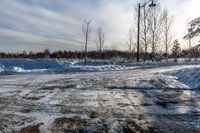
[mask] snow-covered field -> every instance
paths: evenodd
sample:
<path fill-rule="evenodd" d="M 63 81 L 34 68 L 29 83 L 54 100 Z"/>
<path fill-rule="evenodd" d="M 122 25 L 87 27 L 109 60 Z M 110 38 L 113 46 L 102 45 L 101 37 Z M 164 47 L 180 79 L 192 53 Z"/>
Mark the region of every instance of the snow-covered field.
<path fill-rule="evenodd" d="M 165 132 L 179 132 L 183 133 L 194 132 L 200 132 L 200 65 L 196 62 L 180 62 L 180 64 L 168 63 L 148 63 L 144 64 L 140 63 L 117 63 L 109 61 L 89 61 L 86 67 L 81 61 L 36 60 L 0 60 L 0 132 L 7 133 L 14 132 L 31 133 L 44 132 L 50 133 L 71 132 L 100 133 L 104 132 L 113 133 L 156 132 L 160 133 Z"/>

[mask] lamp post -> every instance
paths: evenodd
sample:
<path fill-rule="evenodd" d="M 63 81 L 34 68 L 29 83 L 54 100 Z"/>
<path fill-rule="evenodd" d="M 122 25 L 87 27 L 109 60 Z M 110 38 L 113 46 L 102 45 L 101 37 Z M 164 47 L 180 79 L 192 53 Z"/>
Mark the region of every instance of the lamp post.
<path fill-rule="evenodd" d="M 148 5 L 150 6 L 148 7 L 155 7 L 156 5 L 153 0 L 150 0 L 148 1 L 142 5 L 139 3 L 138 6 L 138 28 L 137 43 L 137 62 L 139 62 L 140 52 L 140 22 L 141 8 L 143 8 L 150 2 L 152 3 Z"/>

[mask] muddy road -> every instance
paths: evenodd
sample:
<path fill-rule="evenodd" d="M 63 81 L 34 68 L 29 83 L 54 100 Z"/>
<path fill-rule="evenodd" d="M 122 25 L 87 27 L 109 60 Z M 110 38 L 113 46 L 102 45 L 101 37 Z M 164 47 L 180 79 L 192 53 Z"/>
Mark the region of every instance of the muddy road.
<path fill-rule="evenodd" d="M 151 88 L 135 88 L 130 85 L 137 80 L 143 80 L 156 73 L 170 70 L 167 67 L 162 69 L 117 71 L 104 72 L 88 73 L 60 74 L 36 74 L 14 75 L 0 75 L 0 133 L 13 133 L 17 132 L 22 133 L 66 133 L 70 132 L 83 133 L 133 133 L 138 132 L 155 133 L 175 133 L 179 132 L 183 133 L 194 132 L 200 132 L 200 89 L 189 89 Z"/>

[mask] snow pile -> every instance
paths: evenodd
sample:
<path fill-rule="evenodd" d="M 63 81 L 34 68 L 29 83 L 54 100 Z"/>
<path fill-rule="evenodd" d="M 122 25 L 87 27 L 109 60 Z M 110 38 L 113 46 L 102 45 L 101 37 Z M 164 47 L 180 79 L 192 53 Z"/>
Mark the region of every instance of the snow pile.
<path fill-rule="evenodd" d="M 20 67 L 13 67 L 13 71 L 16 72 L 24 72 L 25 70 Z"/>
<path fill-rule="evenodd" d="M 148 69 L 138 70 L 140 71 L 135 70 L 135 71 L 137 74 L 135 76 L 135 74 L 131 77 L 126 74 L 128 76 L 127 77 L 126 81 L 122 82 L 124 83 L 117 86 L 116 87 L 116 83 L 111 83 L 108 87 L 108 88 L 115 89 L 148 89 L 150 88 L 155 89 L 153 88 L 159 89 L 163 88 L 182 89 L 191 89 L 200 88 L 200 65 L 199 67 L 189 66 L 177 66 L 179 67 L 164 68 Z M 116 79 L 116 81 L 121 81 L 118 79 Z M 127 71 L 129 72 L 133 72 L 134 70 L 132 71 Z"/>
<path fill-rule="evenodd" d="M 167 88 L 178 89 L 176 88 L 185 89 L 189 89 L 190 87 L 179 81 L 177 77 L 175 76 L 170 76 L 162 74 L 150 74 L 150 75 L 142 77 L 143 78 L 138 78 L 134 79 L 129 82 L 124 82 L 126 83 L 116 86 L 115 84 L 111 84 L 108 88 L 115 89 L 147 89 L 152 89 L 156 88 L 157 89 Z"/>
<path fill-rule="evenodd" d="M 34 60 L 28 59 L 0 59 L 0 73 L 6 74 L 19 73 L 57 73 L 78 72 L 89 72 L 100 71 L 121 70 L 126 70 L 144 68 L 154 68 L 170 66 L 185 65 L 189 65 L 200 64 L 200 61 L 193 62 L 193 61 L 189 62 L 183 61 L 179 62 L 178 64 L 174 62 L 130 62 L 120 61 L 116 62 L 108 60 L 88 60 L 86 64 L 84 60 L 67 60 L 47 59 Z"/>
<path fill-rule="evenodd" d="M 4 72 L 4 71 L 3 67 L 0 67 L 0 73 Z"/>
<path fill-rule="evenodd" d="M 20 59 L 1 59 L 0 62 L 0 67 L 0 73 L 47 73 L 52 72 L 56 73 L 73 72 L 84 72 L 99 71 L 118 70 L 126 70 L 128 66 L 130 68 L 128 69 L 133 69 L 127 64 L 120 63 L 104 60 L 88 60 L 86 64 L 85 63 L 83 60 L 72 60 L 68 61 L 66 60 L 62 60 L 44 59 L 40 60 Z"/>
<path fill-rule="evenodd" d="M 178 81 L 177 77 L 173 76 L 169 76 L 161 74 L 157 74 L 159 75 L 152 76 L 147 82 L 147 84 L 150 84 L 147 86 L 150 86 L 154 88 L 189 88 L 188 86 L 184 84 L 179 81 Z"/>
<path fill-rule="evenodd" d="M 73 67 L 79 69 L 83 71 L 101 71 L 116 70 L 126 70 L 127 69 L 126 66 L 121 65 L 123 66 L 119 65 L 110 65 L 96 66 L 91 66 L 88 65 L 84 66 L 75 66 Z"/>
<path fill-rule="evenodd" d="M 181 69 L 177 71 L 171 73 L 171 75 L 176 76 L 177 76 L 180 81 L 189 86 L 193 88 L 197 88 L 200 87 L 200 67 L 195 67 L 197 68 L 189 68 Z"/>
<path fill-rule="evenodd" d="M 0 62 L 0 66 L 2 66 L 0 70 L 1 74 L 2 72 L 7 73 L 33 73 L 50 72 L 63 72 L 65 67 L 69 67 L 73 62 L 66 61 L 62 62 L 62 61 L 46 59 L 42 60 L 38 60 L 20 59 L 1 59 Z"/>
<path fill-rule="evenodd" d="M 20 67 L 13 67 L 12 72 L 15 73 L 42 73 L 50 71 L 49 72 L 51 71 L 47 69 L 32 69 L 26 70 Z"/>

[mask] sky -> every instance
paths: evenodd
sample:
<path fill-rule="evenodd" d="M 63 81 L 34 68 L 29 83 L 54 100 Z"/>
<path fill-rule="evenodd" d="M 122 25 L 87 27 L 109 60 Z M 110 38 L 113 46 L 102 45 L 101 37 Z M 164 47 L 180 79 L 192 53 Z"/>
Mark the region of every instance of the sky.
<path fill-rule="evenodd" d="M 82 25 L 85 20 L 87 21 L 91 20 L 92 35 L 89 44 L 88 43 L 89 50 L 96 50 L 95 37 L 97 28 L 101 26 L 104 31 L 105 31 L 106 39 L 105 49 L 109 49 L 114 47 L 118 49 L 125 50 L 127 45 L 125 44 L 129 29 L 133 21 L 133 14 L 135 5 L 140 1 L 138 0 L 1 0 L 0 9 L 0 51 L 9 52 L 34 51 L 42 51 L 45 49 L 50 49 L 51 51 L 60 50 L 83 50 L 84 42 L 84 37 L 81 30 Z M 161 6 L 164 8 L 168 8 L 170 13 L 174 17 L 173 32 L 174 37 L 185 43 L 182 39 L 187 31 L 186 24 L 188 21 L 200 16 L 200 8 L 198 7 L 200 4 L 200 0 L 160 0 Z"/>

